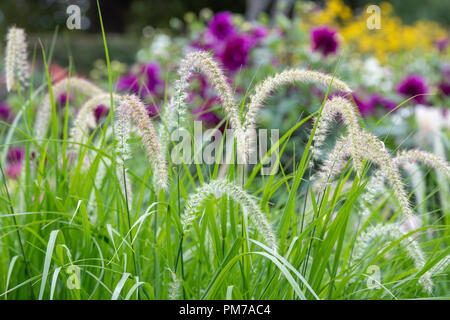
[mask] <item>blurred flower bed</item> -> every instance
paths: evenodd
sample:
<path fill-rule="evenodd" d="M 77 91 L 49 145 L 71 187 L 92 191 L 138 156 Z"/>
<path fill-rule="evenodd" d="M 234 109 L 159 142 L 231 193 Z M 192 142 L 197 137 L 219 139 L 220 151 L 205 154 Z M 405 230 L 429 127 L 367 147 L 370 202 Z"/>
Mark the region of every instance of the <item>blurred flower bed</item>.
<path fill-rule="evenodd" d="M 369 15 L 365 9 L 355 13 L 340 0 L 331 0 L 322 8 L 311 2 L 299 2 L 294 9 L 294 18 L 290 19 L 279 13 L 273 21 L 263 14 L 256 22 L 247 22 L 243 16 L 226 12 L 213 13 L 210 9 L 204 9 L 197 14 L 187 13 L 182 20 L 174 18 L 170 22 L 171 30 L 160 30 L 149 27 L 144 28 L 141 47 L 136 54 L 136 64 L 129 66 L 115 59 L 110 66 L 117 91 L 137 93 L 146 103 L 149 114 L 156 118 L 166 102 L 168 84 L 176 79 L 177 62 L 188 52 L 194 50 L 209 50 L 220 61 L 238 98 L 244 101 L 247 93 L 256 83 L 273 74 L 288 68 L 301 68 L 317 70 L 336 75 L 355 89 L 352 98 L 364 118 L 368 130 L 377 124 L 373 131 L 385 140 L 390 148 L 419 146 L 444 156 L 444 149 L 448 150 L 450 121 L 450 66 L 449 33 L 444 27 L 430 21 L 418 21 L 412 25 L 406 25 L 395 14 L 391 5 L 386 2 L 380 4 L 381 28 L 370 30 L 366 25 Z M 283 134 L 301 118 L 317 110 L 322 103 L 326 93 L 323 89 L 303 84 L 299 87 L 288 87 L 273 96 L 268 107 L 262 110 L 260 126 L 268 128 L 279 128 Z M 191 90 L 189 98 L 193 118 L 203 120 L 206 126 L 225 128 L 224 116 L 220 110 L 218 97 L 204 76 L 197 75 L 191 80 Z M 107 66 L 103 60 L 98 60 L 87 77 L 106 86 L 108 77 Z M 5 101 L 0 104 L 0 119 L 11 122 L 14 117 L 14 101 Z M 51 65 L 53 79 L 64 76 L 66 71 L 55 65 Z M 100 118 L 109 112 L 99 105 L 98 112 Z M 298 139 L 305 139 L 307 132 L 296 132 Z M 60 104 L 64 105 L 66 97 L 59 97 Z M 412 131 L 416 133 L 404 139 Z"/>

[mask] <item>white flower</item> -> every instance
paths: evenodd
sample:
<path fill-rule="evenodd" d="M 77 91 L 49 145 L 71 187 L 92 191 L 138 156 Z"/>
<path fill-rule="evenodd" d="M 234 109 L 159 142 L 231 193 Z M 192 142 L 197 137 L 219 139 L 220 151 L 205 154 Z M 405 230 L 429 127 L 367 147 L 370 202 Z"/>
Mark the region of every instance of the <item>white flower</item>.
<path fill-rule="evenodd" d="M 445 123 L 445 119 L 442 113 L 442 110 L 438 108 L 431 108 L 426 106 L 420 105 L 415 106 L 415 118 L 419 128 L 419 132 L 423 137 L 427 137 L 429 135 L 438 135 Z"/>

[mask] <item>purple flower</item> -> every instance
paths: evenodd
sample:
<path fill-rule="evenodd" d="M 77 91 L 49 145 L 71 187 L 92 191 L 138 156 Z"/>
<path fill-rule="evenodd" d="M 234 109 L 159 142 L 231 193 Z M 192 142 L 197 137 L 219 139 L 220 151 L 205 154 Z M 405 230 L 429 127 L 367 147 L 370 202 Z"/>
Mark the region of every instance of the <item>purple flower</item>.
<path fill-rule="evenodd" d="M 449 84 L 445 82 L 442 82 L 438 84 L 438 86 L 441 91 L 444 95 L 449 96 L 450 94 L 450 84 Z"/>
<path fill-rule="evenodd" d="M 158 119 L 161 112 L 161 106 L 159 105 L 151 104 L 146 106 L 147 114 L 151 117 Z"/>
<path fill-rule="evenodd" d="M 423 77 L 414 74 L 409 76 L 404 79 L 401 82 L 397 87 L 397 92 L 408 98 L 418 95 L 413 100 L 420 104 L 425 104 L 426 100 L 423 94 L 428 94 L 429 90 Z"/>
<path fill-rule="evenodd" d="M 120 92 L 124 91 L 128 91 L 135 94 L 138 94 L 140 90 L 139 80 L 137 76 L 132 74 L 128 74 L 119 78 L 117 85 L 117 90 Z"/>
<path fill-rule="evenodd" d="M 252 37 L 256 40 L 259 40 L 264 38 L 267 36 L 268 32 L 267 28 L 264 26 L 257 26 L 259 27 L 255 27 L 251 32 Z"/>
<path fill-rule="evenodd" d="M 329 27 L 323 26 L 325 27 L 321 27 L 312 29 L 310 34 L 311 38 L 312 48 L 313 51 L 320 51 L 324 57 L 330 54 L 334 54 L 337 50 L 339 44 L 337 38 L 337 32 Z"/>
<path fill-rule="evenodd" d="M 25 149 L 21 147 L 14 147 L 9 149 L 7 156 L 6 174 L 11 178 L 13 179 L 17 179 L 21 171 L 23 162 L 25 155 Z"/>
<path fill-rule="evenodd" d="M 17 179 L 21 171 L 22 167 L 22 163 L 20 163 L 16 162 L 18 163 L 13 163 L 7 164 L 5 171 L 6 171 L 6 175 L 13 179 Z"/>
<path fill-rule="evenodd" d="M 446 50 L 447 47 L 449 42 L 449 38 L 447 37 L 445 37 L 441 39 L 436 41 L 435 43 L 438 50 L 442 52 Z"/>
<path fill-rule="evenodd" d="M 109 113 L 109 108 L 102 104 L 99 104 L 94 110 L 94 115 L 97 123 L 103 118 L 107 116 Z"/>
<path fill-rule="evenodd" d="M 193 115 L 197 115 L 197 119 L 206 123 L 214 127 L 216 127 L 223 120 L 217 114 L 211 111 L 209 111 L 212 107 L 212 106 L 217 103 L 221 100 L 217 97 L 213 97 L 208 100 L 205 105 L 198 108 L 192 110 Z M 223 125 L 218 129 L 223 132 L 225 127 L 225 124 L 221 124 Z"/>
<path fill-rule="evenodd" d="M 73 101 L 74 99 L 74 94 L 71 92 L 69 95 L 69 97 L 67 97 L 67 92 L 63 93 L 59 96 L 59 102 L 61 106 L 65 106 L 67 102 L 67 98 L 70 105 Z"/>
<path fill-rule="evenodd" d="M 8 123 L 12 121 L 14 117 L 11 107 L 9 106 L 7 102 L 3 102 L 1 103 L 0 104 L 0 120 Z"/>
<path fill-rule="evenodd" d="M 374 109 L 375 106 L 373 104 L 366 102 L 368 101 L 363 101 L 363 100 L 356 96 L 356 94 L 352 93 L 352 96 L 354 101 L 360 112 L 363 117 L 367 116 L 373 113 Z"/>
<path fill-rule="evenodd" d="M 252 46 L 252 40 L 248 36 L 237 34 L 227 39 L 225 46 L 222 52 L 218 53 L 218 57 L 222 63 L 227 69 L 231 71 L 235 71 L 241 67 L 246 65 L 247 63 L 249 52 Z"/>
<path fill-rule="evenodd" d="M 444 65 L 442 68 L 443 77 L 447 83 L 450 83 L 450 65 Z"/>
<path fill-rule="evenodd" d="M 223 40 L 227 38 L 233 34 L 235 30 L 232 21 L 232 16 L 230 12 L 220 12 L 215 15 L 208 25 L 208 32 L 215 36 L 219 40 Z"/>
<path fill-rule="evenodd" d="M 24 159 L 25 155 L 25 149 L 22 147 L 13 147 L 9 149 L 7 156 L 7 161 L 8 163 L 13 162 L 20 162 Z"/>
<path fill-rule="evenodd" d="M 388 110 L 392 110 L 399 105 L 395 102 L 379 94 L 375 93 L 370 96 L 367 102 L 367 104 L 371 106 L 368 108 L 374 109 L 379 106 L 380 106 Z"/>
<path fill-rule="evenodd" d="M 150 91 L 152 93 L 156 93 L 156 91 L 157 87 L 163 84 L 163 82 L 160 76 L 160 67 L 158 63 L 154 62 L 148 62 L 150 63 L 146 63 L 141 66 L 141 73 L 145 74 L 147 80 L 145 86 L 146 90 Z"/>

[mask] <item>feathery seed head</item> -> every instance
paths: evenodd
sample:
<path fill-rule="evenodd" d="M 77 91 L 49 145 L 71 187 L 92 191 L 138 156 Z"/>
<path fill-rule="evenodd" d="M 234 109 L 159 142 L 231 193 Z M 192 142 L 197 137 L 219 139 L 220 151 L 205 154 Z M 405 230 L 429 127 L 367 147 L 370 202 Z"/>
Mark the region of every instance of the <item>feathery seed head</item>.
<path fill-rule="evenodd" d="M 158 140 L 154 126 L 148 115 L 144 105 L 136 95 L 127 95 L 122 98 L 120 104 L 116 111 L 117 119 L 116 132 L 117 138 L 117 146 L 116 151 L 120 160 L 122 165 L 124 165 L 124 161 L 130 156 L 129 147 L 127 142 L 130 132 L 131 119 L 137 127 L 137 131 L 140 136 L 148 154 L 153 170 L 155 177 L 153 181 L 156 190 L 165 189 L 167 188 L 168 181 L 167 164 L 162 156 Z"/>
<path fill-rule="evenodd" d="M 360 130 L 360 125 L 359 127 L 357 112 L 349 100 L 342 97 L 336 96 L 330 100 L 326 101 L 315 132 L 313 139 L 314 150 L 316 150 L 322 146 L 325 140 L 327 132 L 331 122 L 337 115 L 341 116 L 348 131 L 349 146 L 353 157 L 355 168 L 359 174 L 362 170 L 362 166 L 361 159 L 357 156 L 356 147 L 356 140 Z M 312 155 L 315 159 L 318 155 L 318 151 Z"/>
<path fill-rule="evenodd" d="M 90 82 L 84 79 L 76 77 L 72 77 L 70 78 L 66 78 L 52 85 L 52 89 L 53 97 L 59 97 L 62 93 L 66 93 L 68 89 L 80 91 L 83 94 L 90 97 L 99 95 L 105 92 Z M 43 104 L 38 111 L 35 124 L 35 130 L 37 139 L 40 140 L 44 138 L 48 123 L 51 113 L 51 102 L 50 95 L 51 94 L 47 93 L 44 98 Z"/>
<path fill-rule="evenodd" d="M 25 33 L 24 29 L 14 27 L 10 27 L 8 31 L 7 37 L 7 41 L 5 58 L 5 62 L 6 84 L 8 93 L 11 89 L 12 90 L 17 81 L 21 86 L 26 86 L 29 78 L 29 66 L 27 60 L 27 46 Z"/>
<path fill-rule="evenodd" d="M 313 83 L 322 85 L 326 87 L 330 86 L 340 91 L 351 92 L 349 86 L 342 81 L 329 75 L 320 72 L 298 69 L 290 69 L 277 74 L 268 78 L 256 86 L 254 94 L 250 98 L 250 102 L 247 108 L 247 112 L 244 124 L 244 129 L 254 127 L 256 122 L 259 111 L 264 104 L 264 100 L 268 98 L 271 93 L 280 87 L 287 84 L 302 83 Z"/>
<path fill-rule="evenodd" d="M 195 219 L 202 203 L 208 196 L 212 194 L 217 198 L 227 194 L 229 196 L 235 201 L 240 204 L 244 213 L 249 215 L 256 227 L 267 243 L 272 249 L 277 250 L 277 244 L 275 235 L 269 222 L 253 198 L 240 187 L 224 180 L 215 180 L 207 184 L 203 185 L 197 192 L 191 195 L 186 205 L 186 208 L 181 217 L 181 221 L 184 232 L 187 232 Z"/>
<path fill-rule="evenodd" d="M 70 133 L 70 140 L 79 144 L 73 144 L 72 147 L 73 151 L 77 153 L 80 149 L 80 144 L 83 144 L 88 136 L 89 129 L 95 128 L 96 124 L 96 119 L 94 113 L 95 108 L 99 105 L 104 105 L 110 108 L 111 101 L 109 93 L 102 93 L 91 98 L 84 102 L 75 119 L 72 127 Z M 119 101 L 120 97 L 119 95 L 113 94 L 113 101 L 115 102 Z"/>
<path fill-rule="evenodd" d="M 360 260 L 366 252 L 375 242 L 380 241 L 384 243 L 401 239 L 405 234 L 401 230 L 398 224 L 394 223 L 386 224 L 387 225 L 380 224 L 370 227 L 360 235 L 356 242 L 354 250 L 355 254 L 354 256 L 356 260 Z M 418 272 L 425 266 L 426 261 L 425 256 L 419 244 L 416 240 L 406 238 L 401 240 L 399 244 L 401 247 L 407 254 L 413 262 Z M 419 284 L 428 292 L 432 292 L 433 288 L 433 283 L 431 278 L 431 274 L 428 270 L 419 280 Z"/>

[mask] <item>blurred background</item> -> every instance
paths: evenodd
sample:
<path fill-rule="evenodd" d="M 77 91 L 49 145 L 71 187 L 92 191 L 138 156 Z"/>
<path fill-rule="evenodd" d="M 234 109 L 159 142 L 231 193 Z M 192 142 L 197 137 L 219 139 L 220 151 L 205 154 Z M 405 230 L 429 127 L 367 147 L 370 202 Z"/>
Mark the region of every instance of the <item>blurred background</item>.
<path fill-rule="evenodd" d="M 142 39 L 150 39 L 156 28 L 172 36 L 178 36 L 187 30 L 182 26 L 191 19 L 190 15 L 197 15 L 203 9 L 208 8 L 213 12 L 228 11 L 241 14 L 250 21 L 263 17 L 271 23 L 281 9 L 286 17 L 291 18 L 296 15 L 295 7 L 304 2 L 297 0 L 197 0 L 193 1 L 179 0 L 130 0 L 112 1 L 100 0 L 105 30 L 108 35 L 109 48 L 113 57 L 122 62 L 129 64 L 135 61 L 135 56 L 130 54 L 137 51 L 142 45 Z M 61 65 L 68 65 L 68 56 L 72 55 L 76 61 L 78 70 L 85 72 L 92 67 L 92 62 L 104 57 L 103 45 L 98 36 L 100 29 L 96 0 L 91 0 L 1 0 L 0 5 L 0 32 L 5 35 L 9 25 L 16 25 L 25 29 L 31 43 L 36 43 L 39 38 L 44 44 L 49 45 L 56 30 L 63 41 L 57 41 L 54 49 L 55 62 Z M 390 2 L 397 16 L 406 24 L 412 24 L 421 20 L 431 20 L 448 29 L 450 25 L 450 1 L 434 0 L 423 1 L 419 0 L 394 0 Z M 74 4 L 81 8 L 81 30 L 70 30 L 66 29 L 67 7 Z M 345 4 L 352 9 L 353 15 L 359 15 L 368 3 L 381 4 L 376 0 L 344 0 Z M 319 7 L 326 7 L 327 1 L 313 1 Z"/>

